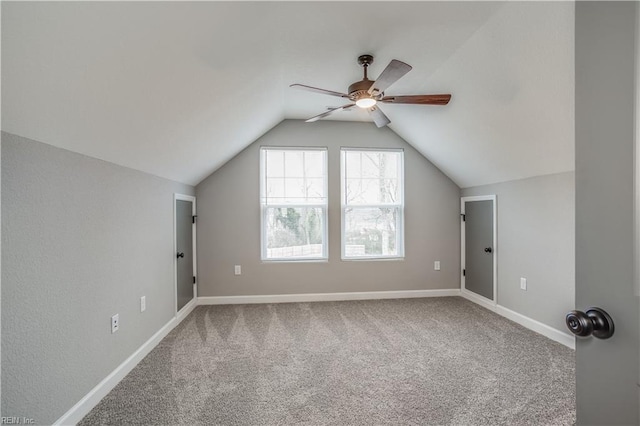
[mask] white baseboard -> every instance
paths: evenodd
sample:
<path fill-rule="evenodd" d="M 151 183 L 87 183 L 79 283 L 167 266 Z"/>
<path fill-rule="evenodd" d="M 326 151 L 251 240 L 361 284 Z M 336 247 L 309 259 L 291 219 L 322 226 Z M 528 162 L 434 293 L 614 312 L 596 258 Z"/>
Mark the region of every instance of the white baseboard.
<path fill-rule="evenodd" d="M 496 302 L 474 293 L 465 289 L 461 289 L 461 296 L 464 298 L 482 306 L 496 313 L 496 306 L 497 306 Z"/>
<path fill-rule="evenodd" d="M 194 297 L 191 301 L 186 304 L 177 314 L 177 323 L 180 323 L 185 317 L 189 315 L 198 304 L 198 302 L 197 297 Z"/>
<path fill-rule="evenodd" d="M 415 290 L 393 291 L 353 292 L 329 293 L 291 294 L 267 295 L 235 296 L 198 297 L 198 305 L 247 304 L 272 303 L 309 302 L 330 301 L 368 300 L 383 299 L 417 298 L 432 297 L 460 296 L 460 289 L 435 289 L 433 290 Z"/>
<path fill-rule="evenodd" d="M 543 335 L 548 338 L 564 345 L 572 349 L 575 349 L 575 337 L 533 319 L 511 310 L 498 304 L 496 308 L 496 313 L 529 329 Z"/>
<path fill-rule="evenodd" d="M 95 407 L 126 375 L 177 325 L 197 306 L 197 301 L 194 299 L 182 309 L 178 315 L 173 318 L 159 330 L 130 356 L 97 385 L 61 417 L 53 425 L 75 425 Z"/>
<path fill-rule="evenodd" d="M 529 329 L 570 348 L 575 350 L 575 339 L 573 336 L 542 323 L 538 321 L 497 304 L 485 298 L 463 290 L 461 296 L 473 302 Z"/>

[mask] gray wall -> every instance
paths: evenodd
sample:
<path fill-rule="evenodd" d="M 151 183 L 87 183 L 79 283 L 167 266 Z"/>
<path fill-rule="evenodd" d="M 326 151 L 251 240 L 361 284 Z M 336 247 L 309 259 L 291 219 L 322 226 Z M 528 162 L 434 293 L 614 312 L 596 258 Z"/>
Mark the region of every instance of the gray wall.
<path fill-rule="evenodd" d="M 198 208 L 199 296 L 257 295 L 459 288 L 459 187 L 388 128 L 378 129 L 373 124 L 324 121 L 312 123 L 286 119 L 197 186 Z M 329 262 L 297 263 L 262 263 L 260 255 L 259 160 L 259 147 L 268 145 L 283 146 L 328 146 L 329 188 Z M 340 146 L 400 148 L 405 149 L 405 259 L 382 261 L 340 261 Z M 234 276 L 234 264 L 242 264 L 242 275 Z M 442 269 L 434 272 L 432 263 L 440 259 Z"/>
<path fill-rule="evenodd" d="M 52 424 L 174 316 L 173 223 L 173 192 L 194 194 L 194 188 L 9 134 L 2 133 L 2 144 L 2 416 L 30 416 L 40 424 Z M 115 335 L 110 333 L 110 316 L 120 313 L 120 329 Z M 147 296 L 147 311 L 140 314 L 139 297 Z"/>
<path fill-rule="evenodd" d="M 574 308 L 575 268 L 574 244 L 575 240 L 574 220 L 574 172 L 563 173 L 464 189 L 462 191 L 463 196 L 497 194 L 498 272 L 498 304 L 557 329 L 565 332 L 564 315 Z M 520 277 L 527 277 L 527 291 L 520 290 Z"/>

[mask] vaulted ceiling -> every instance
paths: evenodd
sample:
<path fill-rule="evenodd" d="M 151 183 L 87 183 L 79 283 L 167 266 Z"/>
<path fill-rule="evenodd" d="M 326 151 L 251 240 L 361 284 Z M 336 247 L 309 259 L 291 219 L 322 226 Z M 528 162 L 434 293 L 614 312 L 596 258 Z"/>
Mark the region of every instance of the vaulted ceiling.
<path fill-rule="evenodd" d="M 341 99 L 288 88 L 293 82 L 345 92 L 349 84 L 362 78 L 356 57 L 366 52 L 375 56 L 369 75 L 375 78 L 392 58 L 412 64 L 413 70 L 387 90 L 387 94 L 453 93 L 453 98 L 447 107 L 384 105 L 391 128 L 462 187 L 491 183 L 574 170 L 574 10 L 572 2 L 33 2 L 2 2 L 2 130 L 184 183 L 196 184 L 285 118 L 308 118 L 341 103 Z M 330 116 L 337 120 L 369 120 L 367 114 L 355 109 Z"/>

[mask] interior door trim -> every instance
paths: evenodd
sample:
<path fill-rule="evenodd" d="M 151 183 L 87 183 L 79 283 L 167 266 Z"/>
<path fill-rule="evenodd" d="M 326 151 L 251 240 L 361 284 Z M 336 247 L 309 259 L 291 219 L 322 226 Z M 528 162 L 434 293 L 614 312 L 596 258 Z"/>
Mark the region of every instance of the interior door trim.
<path fill-rule="evenodd" d="M 460 280 L 460 286 L 462 295 L 474 301 L 491 309 L 495 309 L 498 303 L 498 278 L 497 271 L 499 248 L 498 250 L 497 229 L 497 196 L 493 193 L 492 195 L 472 196 L 461 197 L 461 202 L 460 211 L 461 217 L 460 221 L 461 231 L 461 257 Z M 465 212 L 465 203 L 476 201 L 492 201 L 493 211 L 493 289 L 493 300 L 487 298 L 470 291 L 466 290 L 464 270 L 466 265 L 465 252 L 465 222 L 463 219 Z"/>
<path fill-rule="evenodd" d="M 178 304 L 177 295 L 177 258 L 174 253 L 177 253 L 177 230 L 176 226 L 177 216 L 177 201 L 188 201 L 192 203 L 192 216 L 196 216 L 196 196 L 174 193 L 173 206 L 173 229 L 174 241 L 173 252 L 174 271 L 173 275 L 174 281 L 174 290 L 173 288 L 174 302 L 175 316 L 178 317 L 179 313 L 187 310 L 197 300 L 198 294 L 197 296 L 198 281 L 197 277 L 196 228 L 196 221 L 193 221 L 192 228 L 192 243 L 193 273 L 196 278 L 195 282 L 193 285 L 193 292 L 194 296 L 192 301 L 188 303 L 179 311 L 177 309 Z"/>

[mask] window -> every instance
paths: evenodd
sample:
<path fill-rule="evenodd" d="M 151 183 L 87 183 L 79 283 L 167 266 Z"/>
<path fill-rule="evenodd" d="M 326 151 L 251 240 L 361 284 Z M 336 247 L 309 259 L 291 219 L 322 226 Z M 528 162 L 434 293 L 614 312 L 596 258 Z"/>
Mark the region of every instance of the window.
<path fill-rule="evenodd" d="M 272 148 L 261 148 L 261 227 L 262 231 L 261 248 L 263 260 L 318 260 L 327 259 L 327 149 Z"/>
<path fill-rule="evenodd" d="M 396 258 L 404 256 L 403 233 L 404 196 L 403 191 L 403 150 L 368 150 L 343 148 L 341 153 L 342 213 L 342 259 Z"/>

